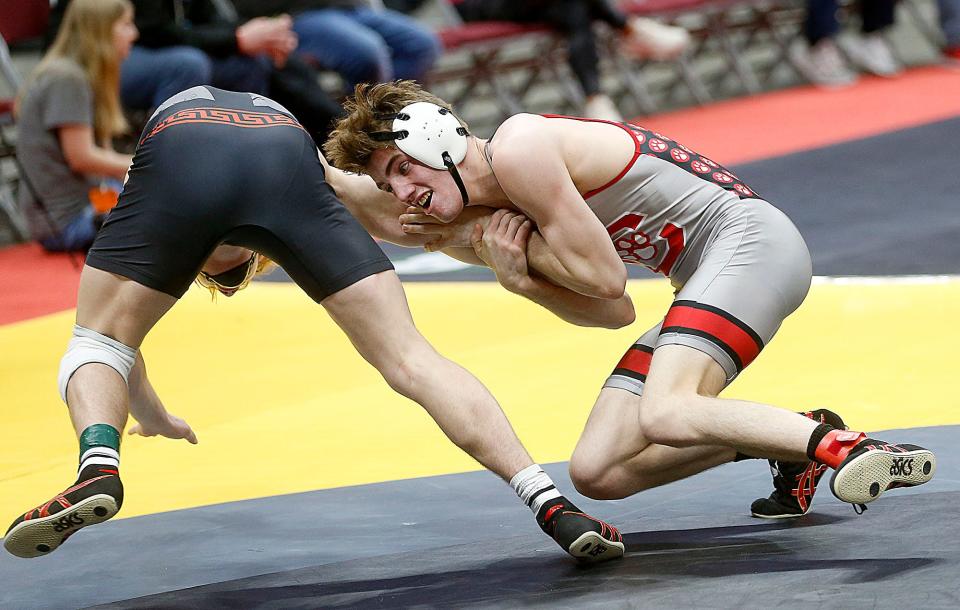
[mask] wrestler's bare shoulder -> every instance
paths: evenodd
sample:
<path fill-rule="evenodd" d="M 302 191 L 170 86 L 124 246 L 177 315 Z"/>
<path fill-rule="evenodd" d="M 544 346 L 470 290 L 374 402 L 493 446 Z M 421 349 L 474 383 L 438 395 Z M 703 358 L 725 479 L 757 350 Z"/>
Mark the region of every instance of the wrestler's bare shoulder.
<path fill-rule="evenodd" d="M 556 137 L 546 118 L 540 115 L 527 113 L 522 113 L 511 116 L 499 126 L 491 140 L 498 153 L 514 155 L 525 155 L 534 149 L 550 143 L 552 139 Z"/>

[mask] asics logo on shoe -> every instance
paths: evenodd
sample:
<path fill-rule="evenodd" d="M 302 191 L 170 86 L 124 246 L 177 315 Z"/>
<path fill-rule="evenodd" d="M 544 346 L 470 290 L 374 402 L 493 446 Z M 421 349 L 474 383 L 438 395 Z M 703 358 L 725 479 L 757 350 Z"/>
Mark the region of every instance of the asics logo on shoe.
<path fill-rule="evenodd" d="M 601 545 L 597 545 L 587 553 L 592 557 L 596 557 L 606 552 L 607 548 Z"/>
<path fill-rule="evenodd" d="M 889 471 L 891 476 L 908 476 L 912 475 L 913 469 L 913 458 L 894 458 Z"/>
<path fill-rule="evenodd" d="M 58 533 L 71 528 L 74 526 L 83 525 L 84 521 L 77 512 L 74 512 L 69 515 L 64 516 L 54 522 L 54 526 L 53 527 L 54 531 Z"/>

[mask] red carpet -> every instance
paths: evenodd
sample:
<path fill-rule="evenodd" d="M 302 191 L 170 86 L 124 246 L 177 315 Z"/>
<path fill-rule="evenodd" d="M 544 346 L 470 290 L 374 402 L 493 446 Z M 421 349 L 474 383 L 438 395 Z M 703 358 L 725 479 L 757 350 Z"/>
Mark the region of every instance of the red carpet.
<path fill-rule="evenodd" d="M 836 90 L 825 90 L 810 86 L 780 91 L 638 119 L 637 123 L 660 132 L 725 165 L 732 165 L 821 147 L 960 116 L 960 71 L 933 66 L 911 70 L 896 78 L 863 77 L 855 86 Z"/>
<path fill-rule="evenodd" d="M 25 244 L 0 249 L 0 285 L 4 286 L 0 294 L 0 324 L 6 324 L 68 309 L 75 307 L 77 288 L 79 283 L 81 259 L 77 259 L 78 267 L 74 267 L 67 255 L 46 253 L 38 244 Z"/>

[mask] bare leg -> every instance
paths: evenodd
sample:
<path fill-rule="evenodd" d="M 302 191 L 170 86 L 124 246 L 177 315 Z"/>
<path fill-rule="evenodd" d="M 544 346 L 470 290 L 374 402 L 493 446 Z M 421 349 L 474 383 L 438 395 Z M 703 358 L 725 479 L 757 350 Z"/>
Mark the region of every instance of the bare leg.
<path fill-rule="evenodd" d="M 51 553 L 71 535 L 81 528 L 107 520 L 116 514 L 122 504 L 123 490 L 116 464 L 118 444 L 115 435 L 123 430 L 128 416 L 130 399 L 127 385 L 120 373 L 105 364 L 87 363 L 79 366 L 67 382 L 66 395 L 70 416 L 78 437 L 85 430 L 98 424 L 107 424 L 92 429 L 90 444 L 76 482 L 51 500 L 26 512 L 14 521 L 4 538 L 4 547 L 13 554 L 27 558 Z M 82 273 L 78 300 L 77 321 L 80 326 L 114 339 L 131 348 L 137 349 L 148 331 L 177 299 L 127 279 L 87 266 Z"/>
<path fill-rule="evenodd" d="M 77 324 L 105 335 L 135 349 L 139 347 L 147 333 L 176 301 L 174 297 L 146 287 L 136 282 L 86 265 L 82 273 L 78 296 Z M 124 430 L 129 408 L 128 388 L 122 377 L 112 367 L 92 362 L 77 369 L 67 386 L 67 403 L 77 435 L 89 426 L 98 423 L 109 424 L 119 431 Z"/>
<path fill-rule="evenodd" d="M 608 388 L 602 390 L 571 460 L 571 476 L 580 493 L 599 499 L 623 498 L 643 490 L 687 477 L 733 459 L 739 450 L 750 455 L 806 462 L 806 445 L 817 423 L 801 415 L 761 404 L 716 398 L 726 383 L 722 368 L 708 355 L 688 347 L 668 345 L 655 350 L 642 398 L 626 391 Z"/>
<path fill-rule="evenodd" d="M 613 388 L 603 388 L 596 402 L 570 461 L 570 473 L 577 490 L 582 494 L 595 499 L 617 499 L 627 497 L 641 491 L 691 476 L 717 465 L 731 461 L 737 452 L 733 449 L 715 446 L 677 448 L 650 443 L 643 435 L 639 421 L 640 397 L 627 391 Z"/>
<path fill-rule="evenodd" d="M 535 467 L 524 473 L 519 472 L 533 465 L 533 461 L 520 442 L 497 402 L 485 387 L 469 372 L 438 354 L 414 327 L 401 285 L 395 273 L 391 271 L 370 276 L 327 298 L 322 303 L 333 318 L 346 333 L 362 356 L 375 367 L 394 390 L 420 404 L 437 423 L 450 440 L 487 468 L 508 482 L 518 474 L 517 491 L 534 512 L 540 527 L 570 554 L 582 561 L 591 563 L 621 557 L 624 551 L 621 535 L 616 529 L 585 514 L 555 489 L 549 478 Z"/>
<path fill-rule="evenodd" d="M 368 277 L 325 299 L 322 304 L 340 327 L 345 331 L 360 354 L 378 370 L 393 389 L 420 404 L 453 442 L 487 468 L 508 482 L 516 473 L 533 463 L 495 399 L 483 385 L 469 372 L 437 353 L 414 326 L 401 284 L 393 272 L 385 272 Z"/>
<path fill-rule="evenodd" d="M 809 460 L 806 454 L 807 443 L 818 424 L 800 414 L 758 403 L 716 398 L 726 381 L 722 369 L 708 354 L 685 346 L 666 344 L 655 351 L 641 402 L 639 417 L 644 436 L 651 441 L 675 447 L 687 447 L 697 445 L 719 445 L 733 448 L 749 455 L 797 462 Z"/>

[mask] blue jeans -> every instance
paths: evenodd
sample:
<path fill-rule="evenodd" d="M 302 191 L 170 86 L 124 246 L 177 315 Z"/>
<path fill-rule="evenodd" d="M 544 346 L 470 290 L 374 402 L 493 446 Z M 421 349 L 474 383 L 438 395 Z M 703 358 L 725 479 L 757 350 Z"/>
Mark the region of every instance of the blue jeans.
<path fill-rule="evenodd" d="M 435 33 L 415 20 L 395 11 L 365 8 L 347 9 L 331 9 L 308 10 L 295 18 L 293 28 L 299 38 L 298 51 L 317 61 L 321 66 L 339 73 L 351 88 L 361 82 L 384 82 L 396 79 L 420 80 L 433 65 L 441 51 L 441 45 Z"/>
<path fill-rule="evenodd" d="M 72 220 L 61 230 L 59 234 L 41 239 L 39 242 L 45 250 L 53 252 L 86 251 L 92 245 L 97 233 L 97 225 L 94 220 L 94 211 L 91 206 L 87 206 L 82 213 Z"/>
<path fill-rule="evenodd" d="M 173 95 L 194 86 L 208 84 L 220 88 L 238 91 L 247 91 L 267 95 L 269 78 L 272 67 L 267 57 L 230 56 L 223 58 L 212 57 L 197 48 L 188 46 L 177 46 L 153 49 L 135 45 L 121 67 L 121 98 L 124 106 L 135 109 L 153 109 Z"/>
<path fill-rule="evenodd" d="M 955 48 L 960 47 L 960 0 L 938 0 L 939 20 L 941 28 L 945 37 L 947 48 Z"/>
<path fill-rule="evenodd" d="M 807 14 L 804 27 L 806 38 L 811 46 L 824 38 L 834 38 L 840 30 L 840 24 L 837 18 L 838 4 L 837 0 L 807 0 Z M 865 34 L 880 31 L 894 23 L 894 17 L 896 0 L 863 0 L 859 5 L 862 22 L 861 31 Z"/>

